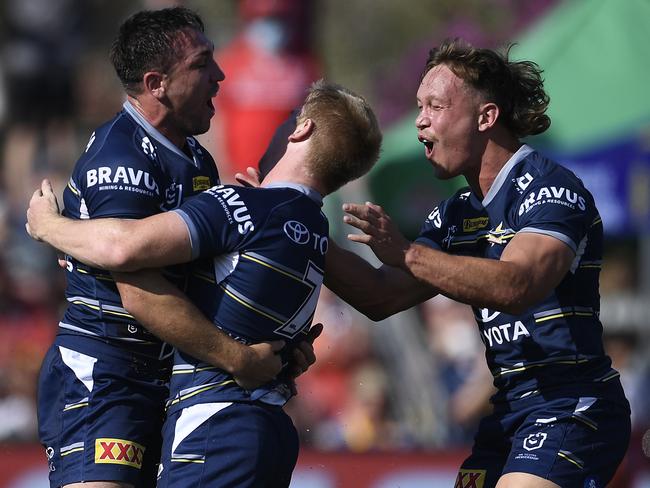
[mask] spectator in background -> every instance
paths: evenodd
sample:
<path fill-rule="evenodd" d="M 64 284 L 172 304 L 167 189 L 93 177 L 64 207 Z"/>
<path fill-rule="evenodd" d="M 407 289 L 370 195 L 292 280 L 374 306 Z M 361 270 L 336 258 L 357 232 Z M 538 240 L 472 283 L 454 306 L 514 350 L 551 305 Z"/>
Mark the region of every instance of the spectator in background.
<path fill-rule="evenodd" d="M 215 100 L 217 110 L 210 132 L 202 140 L 218 161 L 222 180 L 233 181 L 233 176 L 259 161 L 276 129 L 301 102 L 310 83 L 319 77 L 320 71 L 314 56 L 310 52 L 308 39 L 311 2 L 300 0 L 239 0 L 239 10 L 243 25 L 241 31 L 232 43 L 215 55 L 227 76 L 223 89 Z"/>
<path fill-rule="evenodd" d="M 5 22 L 2 34 L 3 45 L 0 51 L 0 59 L 3 65 L 7 94 L 7 133 L 2 155 L 3 163 L 2 174 L 12 212 L 19 212 L 22 220 L 23 204 L 44 173 L 56 180 L 57 173 L 63 183 L 76 149 L 73 119 L 76 111 L 75 84 L 77 62 L 84 42 L 83 22 L 85 1 L 77 0 L 6 0 L 1 4 Z"/>

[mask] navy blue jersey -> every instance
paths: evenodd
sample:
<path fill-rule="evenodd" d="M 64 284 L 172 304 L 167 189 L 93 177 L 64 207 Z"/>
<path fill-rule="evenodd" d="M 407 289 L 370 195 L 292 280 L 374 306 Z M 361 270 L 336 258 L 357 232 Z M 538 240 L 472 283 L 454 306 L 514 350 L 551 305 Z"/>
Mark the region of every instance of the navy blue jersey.
<path fill-rule="evenodd" d="M 121 112 L 93 133 L 83 154 L 77 162 L 64 194 L 64 215 L 76 219 L 100 218 L 105 217 L 141 218 L 178 207 L 183 200 L 218 183 L 219 178 L 214 161 L 194 138 L 187 138 L 186 154 L 155 129 L 127 102 Z M 68 257 L 68 279 L 66 291 L 68 307 L 60 324 L 60 334 L 98 337 L 130 347 L 144 354 L 160 354 L 161 342 L 137 323 L 122 306 L 119 294 L 110 273 L 90 267 Z M 168 277 L 180 285 L 184 283 L 185 275 L 183 267 L 168 269 Z"/>
<path fill-rule="evenodd" d="M 323 278 L 324 262 L 328 244 L 328 222 L 320 207 L 320 196 L 306 188 L 288 184 L 272 188 L 247 188 L 228 186 L 217 186 L 188 201 L 177 210 L 189 226 L 194 255 L 210 261 L 197 260 L 187 288 L 187 295 L 217 326 L 238 340 L 248 344 L 272 340 L 285 340 L 288 350 L 304 337 L 310 327 Z M 283 404 L 289 396 L 289 389 L 282 380 L 252 392 L 241 389 L 227 373 L 203 363 L 178 351 L 175 358 L 170 389 L 171 407 L 173 411 L 198 403 L 221 401 L 259 400 L 274 404 Z"/>
<path fill-rule="evenodd" d="M 509 241 L 518 232 L 531 232 L 551 236 L 562 241 L 576 253 L 569 271 L 558 286 L 545 298 L 521 315 L 513 315 L 483 308 L 473 308 L 486 350 L 487 360 L 499 390 L 494 401 L 510 400 L 550 389 L 572 389 L 580 385 L 582 392 L 605 390 L 608 381 L 618 376 L 604 352 L 602 342 L 602 326 L 599 320 L 599 298 L 598 283 L 602 260 L 603 226 L 592 196 L 573 173 L 524 145 L 501 170 L 482 202 L 466 187 L 434 209 L 427 218 L 416 242 L 454 254 L 480 257 L 498 260 Z M 502 278 L 494 275 L 495 282 Z"/>

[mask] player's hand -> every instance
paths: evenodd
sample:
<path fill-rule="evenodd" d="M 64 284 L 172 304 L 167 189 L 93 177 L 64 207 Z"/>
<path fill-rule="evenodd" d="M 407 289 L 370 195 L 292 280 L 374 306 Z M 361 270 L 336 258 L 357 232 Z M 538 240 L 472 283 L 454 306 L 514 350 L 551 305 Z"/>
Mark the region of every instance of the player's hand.
<path fill-rule="evenodd" d="M 261 179 L 261 175 L 258 169 L 251 167 L 247 167 L 246 174 L 239 172 L 235 174 L 235 178 L 237 182 L 244 186 L 256 188 L 260 186 Z"/>
<path fill-rule="evenodd" d="M 316 357 L 313 344 L 317 337 L 319 337 L 323 330 L 323 325 L 319 323 L 313 325 L 310 329 L 305 340 L 300 342 L 292 351 L 292 357 L 288 366 L 288 372 L 290 377 L 295 378 L 307 371 L 311 365 L 315 363 Z"/>
<path fill-rule="evenodd" d="M 37 189 L 33 194 L 27 210 L 27 222 L 25 226 L 28 234 L 33 238 L 40 241 L 43 240 L 47 227 L 52 221 L 52 219 L 59 216 L 59 206 L 50 182 L 48 179 L 44 179 L 41 184 L 41 188 Z"/>
<path fill-rule="evenodd" d="M 256 388 L 274 379 L 283 367 L 281 358 L 279 353 L 285 345 L 285 341 L 272 341 L 245 346 L 243 357 L 237 369 L 233 372 L 233 376 L 236 382 L 244 389 L 251 390 Z"/>
<path fill-rule="evenodd" d="M 411 243 L 400 232 L 390 218 L 384 211 L 381 206 L 367 202 L 363 204 L 357 204 L 347 203 L 343 205 L 343 209 L 346 213 L 343 218 L 344 222 L 362 231 L 364 234 L 348 234 L 347 238 L 352 241 L 366 244 L 370 246 L 377 258 L 385 264 L 400 267 L 405 265 L 405 255 Z"/>

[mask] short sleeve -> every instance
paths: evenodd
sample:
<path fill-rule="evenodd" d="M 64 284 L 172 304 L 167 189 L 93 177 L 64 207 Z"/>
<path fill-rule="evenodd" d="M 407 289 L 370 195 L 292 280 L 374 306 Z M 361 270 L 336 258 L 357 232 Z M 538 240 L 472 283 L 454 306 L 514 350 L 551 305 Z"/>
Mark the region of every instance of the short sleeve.
<path fill-rule="evenodd" d="M 192 244 L 192 257 L 209 257 L 234 251 L 254 227 L 247 208 L 234 188 L 226 186 L 217 186 L 189 199 L 181 205 L 179 209 L 175 210 L 187 224 Z"/>
<path fill-rule="evenodd" d="M 543 181 L 530 188 L 522 196 L 516 209 L 514 220 L 517 232 L 533 232 L 551 236 L 565 242 L 575 253 L 591 225 L 599 218 L 592 196 L 579 182 L 567 178 L 559 184 L 553 184 Z"/>
<path fill-rule="evenodd" d="M 442 249 L 443 238 L 448 234 L 445 228 L 445 218 L 444 211 L 447 205 L 441 204 L 440 206 L 436 206 L 430 213 L 425 220 L 421 228 L 420 233 L 414 242 L 439 250 Z"/>

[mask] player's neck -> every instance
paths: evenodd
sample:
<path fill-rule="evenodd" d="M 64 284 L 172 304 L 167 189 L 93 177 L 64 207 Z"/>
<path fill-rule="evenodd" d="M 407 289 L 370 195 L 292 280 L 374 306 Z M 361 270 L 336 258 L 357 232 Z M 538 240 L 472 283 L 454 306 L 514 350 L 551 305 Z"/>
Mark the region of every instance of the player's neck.
<path fill-rule="evenodd" d="M 129 102 L 142 117 L 146 120 L 157 130 L 171 141 L 174 145 L 183 150 L 186 143 L 186 136 L 177 132 L 168 121 L 168 114 L 159 103 L 155 103 L 148 99 L 145 93 L 144 95 L 137 97 L 127 96 Z"/>
<path fill-rule="evenodd" d="M 480 159 L 480 163 L 473 174 L 466 175 L 467 180 L 475 195 L 482 199 L 488 193 L 500 171 L 510 159 L 515 152 L 520 148 L 521 142 L 509 134 L 503 137 L 488 138 Z"/>
<path fill-rule="evenodd" d="M 312 176 L 308 174 L 304 160 L 303 150 L 291 148 L 291 143 L 284 155 L 267 175 L 261 183 L 262 187 L 275 183 L 287 182 L 297 184 L 311 188 L 323 196 L 327 194 L 324 190 L 323 186 Z"/>

